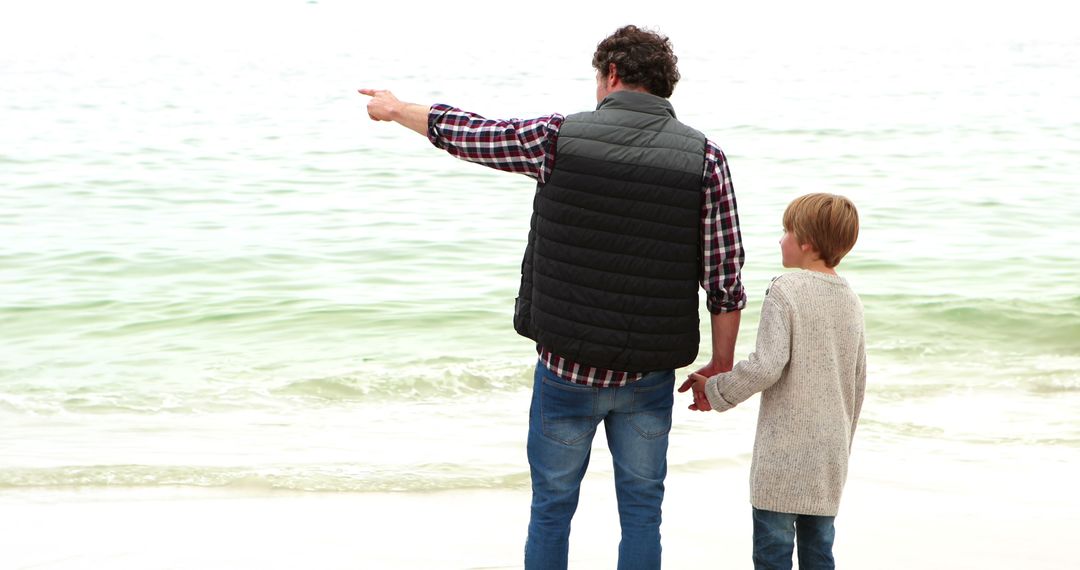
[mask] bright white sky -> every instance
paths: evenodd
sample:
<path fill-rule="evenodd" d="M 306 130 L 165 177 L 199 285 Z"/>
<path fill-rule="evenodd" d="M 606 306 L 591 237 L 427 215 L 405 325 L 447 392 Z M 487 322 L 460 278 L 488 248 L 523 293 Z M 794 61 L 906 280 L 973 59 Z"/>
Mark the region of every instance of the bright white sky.
<path fill-rule="evenodd" d="M 132 42 L 165 42 L 190 49 L 251 43 L 269 47 L 298 34 L 307 41 L 326 42 L 337 49 L 348 47 L 440 48 L 439 57 L 465 44 L 497 42 L 511 49 L 514 44 L 570 40 L 580 32 L 594 41 L 620 25 L 630 22 L 659 28 L 674 39 L 690 36 L 712 38 L 719 42 L 769 43 L 785 49 L 808 39 L 916 43 L 930 36 L 953 36 L 966 42 L 993 38 L 1071 40 L 1080 38 L 1073 3 L 1065 0 L 907 0 L 900 2 L 845 0 L 748 2 L 681 0 L 623 0 L 615 10 L 608 2 L 593 6 L 578 0 L 553 0 L 537 4 L 486 0 L 458 4 L 425 0 L 410 2 L 376 2 L 352 0 L 268 0 L 138 0 L 39 0 L 20 2 L 0 0 L 0 47 L 7 55 L 29 49 L 39 52 L 92 42 L 96 49 L 132 49 Z"/>

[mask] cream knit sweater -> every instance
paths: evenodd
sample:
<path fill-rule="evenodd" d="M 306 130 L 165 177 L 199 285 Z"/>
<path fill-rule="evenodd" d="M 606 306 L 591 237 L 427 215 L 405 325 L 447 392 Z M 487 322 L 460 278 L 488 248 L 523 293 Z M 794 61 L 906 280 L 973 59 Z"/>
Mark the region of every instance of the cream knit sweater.
<path fill-rule="evenodd" d="M 755 351 L 730 371 L 711 377 L 706 384 L 706 394 L 713 409 L 722 412 L 762 391 L 750 478 L 751 503 L 755 508 L 787 513 L 836 516 L 847 473 L 849 454 L 865 390 L 865 341 L 862 302 L 842 277 L 804 270 L 774 278 L 763 302 Z"/>

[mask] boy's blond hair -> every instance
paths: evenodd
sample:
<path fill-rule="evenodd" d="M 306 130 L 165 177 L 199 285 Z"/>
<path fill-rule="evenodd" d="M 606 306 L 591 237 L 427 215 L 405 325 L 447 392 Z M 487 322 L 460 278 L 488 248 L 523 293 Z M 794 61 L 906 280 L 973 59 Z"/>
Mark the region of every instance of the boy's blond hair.
<path fill-rule="evenodd" d="M 809 243 L 829 268 L 835 267 L 856 243 L 859 231 L 858 213 L 853 203 L 847 197 L 826 193 L 812 193 L 797 198 L 790 203 L 784 213 L 783 224 L 785 231 L 792 233 L 800 245 Z"/>

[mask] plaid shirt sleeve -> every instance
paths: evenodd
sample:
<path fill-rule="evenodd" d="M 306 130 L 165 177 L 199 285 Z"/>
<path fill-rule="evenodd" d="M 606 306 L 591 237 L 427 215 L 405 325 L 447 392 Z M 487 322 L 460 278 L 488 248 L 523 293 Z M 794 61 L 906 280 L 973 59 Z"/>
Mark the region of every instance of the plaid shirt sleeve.
<path fill-rule="evenodd" d="M 745 256 L 742 245 L 734 191 L 726 159 L 720 148 L 709 140 L 706 147 L 705 171 L 703 184 L 705 189 L 702 202 L 703 279 L 701 284 L 707 295 L 706 305 L 710 313 L 721 313 L 744 309 L 746 302 L 746 295 L 740 278 Z"/>
<path fill-rule="evenodd" d="M 551 173 L 555 143 L 564 116 L 554 114 L 528 120 L 492 120 L 443 104 L 435 104 L 430 109 L 428 119 L 428 137 L 432 144 L 463 160 L 480 164 L 502 171 L 525 174 L 544 184 Z"/>

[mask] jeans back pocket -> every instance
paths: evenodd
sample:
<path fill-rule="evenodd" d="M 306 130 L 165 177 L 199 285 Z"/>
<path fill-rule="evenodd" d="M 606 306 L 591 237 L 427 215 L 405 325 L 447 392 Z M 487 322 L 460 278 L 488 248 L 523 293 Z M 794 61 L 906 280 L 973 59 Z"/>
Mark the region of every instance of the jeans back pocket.
<path fill-rule="evenodd" d="M 633 401 L 631 406 L 630 423 L 643 438 L 650 439 L 665 436 L 670 432 L 672 423 L 672 409 L 674 402 L 674 379 L 669 382 L 663 382 L 654 386 L 633 387 Z"/>
<path fill-rule="evenodd" d="M 599 420 L 596 416 L 598 397 L 596 388 L 563 384 L 544 378 L 541 387 L 540 408 L 543 432 L 546 437 L 568 445 L 577 443 L 594 432 Z"/>

